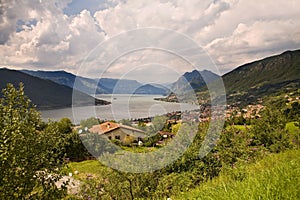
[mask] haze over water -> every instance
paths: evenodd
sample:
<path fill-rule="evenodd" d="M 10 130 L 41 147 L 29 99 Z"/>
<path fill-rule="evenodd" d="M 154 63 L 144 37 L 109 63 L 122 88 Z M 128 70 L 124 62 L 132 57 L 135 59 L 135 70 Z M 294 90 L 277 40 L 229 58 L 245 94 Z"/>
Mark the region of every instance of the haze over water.
<path fill-rule="evenodd" d="M 154 100 L 154 98 L 158 98 L 163 96 L 153 95 L 131 95 L 117 94 L 112 95 L 110 94 L 108 95 L 98 95 L 97 97 L 111 102 L 113 104 L 102 106 L 89 106 L 79 107 L 69 108 L 50 110 L 41 111 L 43 120 L 47 120 L 50 119 L 54 120 L 58 120 L 64 117 L 70 118 L 74 123 L 79 124 L 80 121 L 91 117 L 95 117 L 99 118 L 103 120 L 114 120 L 118 121 L 122 119 L 131 119 L 151 117 L 151 116 L 160 115 L 175 111 L 181 111 L 198 109 L 200 106 L 183 103 L 174 103 L 158 101 Z"/>

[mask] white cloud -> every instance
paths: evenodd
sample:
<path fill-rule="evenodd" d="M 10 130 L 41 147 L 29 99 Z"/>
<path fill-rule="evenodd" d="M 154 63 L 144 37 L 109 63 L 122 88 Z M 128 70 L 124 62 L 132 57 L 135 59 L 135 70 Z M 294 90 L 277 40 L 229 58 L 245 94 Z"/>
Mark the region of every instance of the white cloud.
<path fill-rule="evenodd" d="M 195 35 L 196 41 L 203 41 L 203 43 L 210 54 L 214 59 L 222 71 L 228 71 L 239 65 L 274 54 L 280 53 L 288 49 L 298 49 L 300 40 L 299 36 L 300 16 L 298 9 L 300 2 L 295 0 L 289 1 L 280 0 L 275 2 L 273 1 L 267 0 L 258 4 L 256 1 L 247 1 L 237 0 L 230 2 L 230 9 L 220 14 L 220 17 L 216 19 L 214 23 L 206 27 Z"/>
<path fill-rule="evenodd" d="M 279 0 L 275 1 L 267 0 L 261 2 L 241 0 L 196 0 L 192 1 L 180 0 L 126 0 L 103 0 L 82 2 L 77 0 L 50 0 L 46 1 L 30 0 L 17 1 L 13 0 L 5 0 L 1 2 L 0 13 L 0 65 L 37 68 L 42 69 L 65 69 L 75 73 L 85 57 L 92 49 L 102 42 L 119 34 L 133 29 L 147 27 L 157 27 L 172 30 L 185 34 L 207 50 L 221 71 L 227 71 L 244 63 L 287 50 L 299 48 L 300 38 L 300 14 L 298 10 L 300 4 L 299 0 Z M 120 75 L 126 66 L 144 66 L 154 61 L 162 66 L 179 66 L 180 60 L 161 54 L 151 53 L 143 51 L 135 54 L 129 54 L 122 57 L 115 67 L 113 72 Z M 100 69 L 90 68 L 85 69 L 86 75 L 95 75 L 97 71 L 105 70 L 103 58 L 116 56 L 128 45 L 134 46 L 148 36 L 146 34 L 141 37 L 125 38 L 106 47 L 111 51 L 110 56 L 100 53 L 93 55 L 95 59 L 88 61 L 91 66 L 96 66 Z M 158 34 L 149 41 L 166 48 L 181 47 L 181 42 L 167 35 Z M 177 70 L 181 72 L 189 69 L 182 64 Z M 149 67 L 143 67 L 144 71 L 149 71 Z M 205 67 L 206 63 L 201 64 Z"/>
<path fill-rule="evenodd" d="M 95 23 L 94 18 L 90 15 L 89 11 L 84 10 L 76 16 L 66 16 L 62 11 L 61 0 L 59 5 L 52 4 L 48 2 L 43 5 L 27 4 L 25 0 L 23 5 L 15 5 L 15 9 L 11 12 L 15 13 L 19 10 L 27 10 L 26 15 L 22 18 L 16 17 L 11 21 L 34 19 L 38 20 L 37 21 L 36 25 L 31 25 L 31 27 L 18 32 L 14 31 L 10 33 L 10 38 L 4 43 L 6 44 L 0 46 L 0 50 L 3 64 L 20 65 L 27 67 L 61 69 L 59 68 L 68 69 L 80 65 L 82 59 L 100 42 L 104 39 L 104 34 L 100 31 Z"/>

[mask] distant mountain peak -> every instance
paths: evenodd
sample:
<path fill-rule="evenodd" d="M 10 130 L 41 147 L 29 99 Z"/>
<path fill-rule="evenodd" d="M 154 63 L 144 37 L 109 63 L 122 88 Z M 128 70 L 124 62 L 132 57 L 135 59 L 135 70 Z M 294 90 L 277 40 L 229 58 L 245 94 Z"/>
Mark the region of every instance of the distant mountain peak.
<path fill-rule="evenodd" d="M 94 94 L 95 92 L 98 94 L 133 94 L 137 90 L 143 94 L 165 94 L 167 90 L 161 88 L 157 88 L 151 84 L 152 87 L 149 86 L 138 89 L 144 85 L 135 80 L 123 79 L 106 78 L 94 79 L 82 77 L 77 76 L 73 74 L 62 70 L 60 71 L 44 71 L 38 70 L 39 71 L 24 70 L 21 71 L 25 73 L 37 77 L 44 79 L 50 80 L 56 83 L 67 86 L 71 88 L 75 87 L 74 88 L 82 92 L 89 94 Z"/>
<path fill-rule="evenodd" d="M 176 91 L 180 92 L 185 90 L 189 90 L 193 89 L 194 90 L 198 90 L 205 86 L 207 84 L 219 78 L 220 78 L 220 76 L 208 70 L 204 70 L 200 71 L 196 70 L 192 70 L 194 71 L 184 73 L 177 81 L 173 83 L 171 87 L 172 91 Z"/>

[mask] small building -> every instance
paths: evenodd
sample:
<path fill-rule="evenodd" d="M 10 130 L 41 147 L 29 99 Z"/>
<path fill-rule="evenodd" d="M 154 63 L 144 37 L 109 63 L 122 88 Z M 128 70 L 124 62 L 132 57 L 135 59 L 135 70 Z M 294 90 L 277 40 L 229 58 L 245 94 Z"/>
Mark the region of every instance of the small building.
<path fill-rule="evenodd" d="M 161 131 L 159 131 L 159 134 L 162 136 L 163 140 L 171 138 L 175 137 L 174 136 L 174 134 L 169 132 Z"/>
<path fill-rule="evenodd" d="M 139 141 L 146 136 L 146 133 L 143 131 L 139 129 L 133 127 L 120 124 L 112 122 L 106 122 L 101 124 L 95 125 L 91 128 L 90 127 L 89 132 L 94 133 L 100 134 L 101 135 L 105 135 L 108 139 L 112 140 L 113 139 L 119 140 L 124 143 L 129 143 L 129 141 L 135 141 L 133 140 Z"/>
<path fill-rule="evenodd" d="M 175 135 L 172 133 L 163 131 L 159 131 L 158 133 L 161 137 L 162 138 L 158 141 L 157 141 L 155 145 L 157 146 L 161 146 L 165 145 L 168 140 L 173 138 Z"/>

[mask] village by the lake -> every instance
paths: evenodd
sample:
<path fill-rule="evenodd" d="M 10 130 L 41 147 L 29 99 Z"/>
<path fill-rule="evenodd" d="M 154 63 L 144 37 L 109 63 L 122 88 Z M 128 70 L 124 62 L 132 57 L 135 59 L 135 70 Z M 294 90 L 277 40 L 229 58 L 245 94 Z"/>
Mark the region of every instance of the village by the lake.
<path fill-rule="evenodd" d="M 214 200 L 296 200 L 300 198 L 300 1 L 292 0 L 262 1 L 220 0 L 52 0 L 0 0 L 0 200 Z"/>

